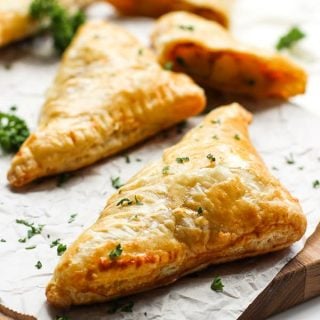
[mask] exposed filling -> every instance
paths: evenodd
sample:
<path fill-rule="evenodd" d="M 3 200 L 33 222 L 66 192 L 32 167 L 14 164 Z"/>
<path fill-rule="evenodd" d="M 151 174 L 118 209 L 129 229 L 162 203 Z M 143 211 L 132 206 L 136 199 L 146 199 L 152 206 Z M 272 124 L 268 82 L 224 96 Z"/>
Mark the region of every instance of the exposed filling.
<path fill-rule="evenodd" d="M 292 91 L 297 91 L 294 82 L 296 80 L 290 72 L 282 71 L 263 60 L 249 54 L 241 53 L 224 52 L 212 53 L 200 47 L 193 44 L 182 44 L 175 47 L 172 51 L 169 59 L 174 62 L 174 70 L 184 72 L 188 74 L 198 82 L 207 86 L 223 91 L 259 96 L 285 97 Z"/>

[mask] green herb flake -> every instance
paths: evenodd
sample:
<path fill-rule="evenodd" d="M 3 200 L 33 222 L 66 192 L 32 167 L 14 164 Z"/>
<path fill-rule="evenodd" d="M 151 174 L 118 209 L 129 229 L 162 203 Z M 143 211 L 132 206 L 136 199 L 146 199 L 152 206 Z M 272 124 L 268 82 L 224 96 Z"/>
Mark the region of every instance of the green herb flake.
<path fill-rule="evenodd" d="M 274 167 L 273 165 L 272 170 L 276 171 L 280 170 L 275 166 Z"/>
<path fill-rule="evenodd" d="M 313 188 L 316 189 L 320 188 L 320 181 L 319 180 L 315 180 L 313 183 Z"/>
<path fill-rule="evenodd" d="M 57 255 L 60 256 L 66 251 L 67 247 L 67 245 L 59 243 L 57 247 Z"/>
<path fill-rule="evenodd" d="M 120 177 L 115 177 L 117 178 L 111 178 L 112 187 L 116 189 L 118 189 L 122 187 L 123 185 L 120 180 Z"/>
<path fill-rule="evenodd" d="M 129 155 L 124 155 L 125 159 L 125 162 L 129 164 L 131 161 Z"/>
<path fill-rule="evenodd" d="M 5 239 L 1 238 L 0 241 L 0 242 L 4 243 L 7 242 Z"/>
<path fill-rule="evenodd" d="M 219 277 L 215 277 L 211 285 L 211 289 L 214 291 L 218 292 L 222 292 L 224 287 L 223 282 L 222 284 L 222 279 Z"/>
<path fill-rule="evenodd" d="M 120 312 L 124 312 L 129 313 L 133 312 L 134 303 L 133 301 L 125 302 L 121 301 L 117 300 L 119 301 L 114 301 L 111 305 L 111 306 L 107 312 L 109 314 L 114 314 L 119 311 Z"/>
<path fill-rule="evenodd" d="M 120 200 L 117 204 L 117 206 L 123 206 L 121 207 L 128 206 L 129 206 L 133 204 L 133 203 L 130 199 L 126 198 L 124 198 Z"/>
<path fill-rule="evenodd" d="M 143 205 L 143 203 L 139 200 L 137 196 L 135 195 L 134 199 L 135 197 L 135 204 L 138 205 Z"/>
<path fill-rule="evenodd" d="M 286 163 L 290 165 L 296 164 L 295 163 L 295 161 L 292 153 L 290 153 L 288 157 L 285 157 Z"/>
<path fill-rule="evenodd" d="M 210 152 L 207 156 L 207 157 L 210 161 L 211 162 L 215 162 L 216 160 L 216 159 Z"/>
<path fill-rule="evenodd" d="M 164 175 L 168 175 L 169 173 L 170 167 L 169 166 L 165 166 L 164 168 L 163 166 L 162 173 Z"/>
<path fill-rule="evenodd" d="M 194 31 L 194 26 L 190 25 L 180 25 L 178 26 L 181 30 L 188 31 Z"/>
<path fill-rule="evenodd" d="M 27 232 L 27 239 L 29 239 L 36 235 L 41 234 L 41 233 L 43 229 L 44 225 L 41 225 L 35 226 L 34 223 L 29 223 L 28 221 L 20 219 L 16 219 L 16 223 L 19 224 L 23 225 L 29 228 L 30 228 Z M 19 239 L 19 242 L 25 242 L 26 239 L 24 237 L 23 239 Z"/>
<path fill-rule="evenodd" d="M 198 215 L 202 215 L 203 213 L 203 208 L 201 207 L 200 206 L 197 210 Z"/>
<path fill-rule="evenodd" d="M 285 49 L 289 49 L 302 39 L 306 37 L 306 34 L 302 31 L 298 28 L 300 27 L 294 26 L 296 27 L 292 27 L 286 34 L 281 37 L 276 45 L 276 49 L 279 51 Z"/>
<path fill-rule="evenodd" d="M 142 162 L 142 159 L 138 158 L 136 158 L 136 162 Z"/>
<path fill-rule="evenodd" d="M 63 173 L 59 175 L 57 179 L 57 186 L 60 187 L 61 187 L 74 175 L 70 173 Z"/>
<path fill-rule="evenodd" d="M 121 248 L 121 244 L 118 244 L 109 254 L 109 258 L 112 260 L 114 260 L 121 256 L 121 255 L 123 251 L 122 246 Z"/>
<path fill-rule="evenodd" d="M 144 52 L 143 48 L 141 48 L 138 50 L 138 54 L 139 56 L 143 55 L 143 50 Z"/>
<path fill-rule="evenodd" d="M 19 241 L 17 242 L 24 243 L 25 243 L 27 239 L 28 238 L 21 238 L 17 240 Z"/>
<path fill-rule="evenodd" d="M 55 49 L 60 53 L 62 53 L 68 47 L 72 40 L 76 32 L 80 26 L 85 22 L 86 18 L 84 12 L 78 11 L 73 14 L 69 12 L 59 4 L 57 0 L 33 0 L 30 6 L 29 11 L 31 18 L 37 21 L 49 31 L 52 35 Z"/>
<path fill-rule="evenodd" d="M 53 243 L 50 244 L 50 248 L 52 248 L 60 244 L 61 239 L 57 239 L 51 242 Z"/>
<path fill-rule="evenodd" d="M 69 219 L 68 222 L 69 224 L 75 221 L 75 219 L 77 216 L 77 214 L 71 214 Z"/>
<path fill-rule="evenodd" d="M 177 159 L 176 157 L 176 162 L 180 164 L 182 164 L 186 162 L 189 162 L 190 161 L 189 157 L 178 157 Z"/>
<path fill-rule="evenodd" d="M 10 111 L 13 112 L 17 110 L 17 106 L 14 105 L 10 107 Z"/>
<path fill-rule="evenodd" d="M 41 261 L 37 261 L 37 264 L 36 262 L 35 266 L 37 269 L 41 269 L 42 268 L 42 264 Z"/>
<path fill-rule="evenodd" d="M 218 136 L 217 135 L 215 135 L 211 137 L 213 138 L 211 139 L 219 140 Z"/>
<path fill-rule="evenodd" d="M 221 120 L 219 119 L 215 120 L 211 120 L 211 123 L 214 124 L 221 124 Z"/>
<path fill-rule="evenodd" d="M 240 134 L 235 134 L 234 137 L 234 139 L 240 141 L 241 139 L 239 135 Z"/>
<path fill-rule="evenodd" d="M 168 71 L 169 71 L 173 70 L 174 64 L 172 61 L 168 61 L 164 64 L 163 68 Z"/>
<path fill-rule="evenodd" d="M 25 121 L 18 117 L 14 115 L 0 112 L 0 146 L 2 150 L 9 153 L 18 151 L 18 150 L 23 143 L 28 137 L 30 133 Z"/>
<path fill-rule="evenodd" d="M 36 248 L 36 245 L 31 245 L 33 246 L 29 246 L 24 249 L 28 250 L 31 250 Z"/>

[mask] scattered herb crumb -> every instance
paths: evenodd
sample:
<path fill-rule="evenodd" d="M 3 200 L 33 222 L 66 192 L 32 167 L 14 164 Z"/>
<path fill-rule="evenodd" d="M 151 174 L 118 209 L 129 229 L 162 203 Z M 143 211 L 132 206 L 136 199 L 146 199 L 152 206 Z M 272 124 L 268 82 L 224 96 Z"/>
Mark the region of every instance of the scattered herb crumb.
<path fill-rule="evenodd" d="M 37 264 L 36 262 L 35 266 L 37 269 L 41 269 L 42 268 L 42 264 L 41 261 L 37 261 Z"/>
<path fill-rule="evenodd" d="M 240 140 L 242 139 L 240 138 L 239 134 L 235 134 L 234 137 L 234 139 L 239 141 Z"/>
<path fill-rule="evenodd" d="M 296 27 L 292 27 L 286 34 L 281 37 L 276 45 L 276 49 L 279 51 L 285 49 L 289 49 L 299 41 L 304 38 L 306 37 L 306 35 L 299 27 L 295 26 Z"/>
<path fill-rule="evenodd" d="M 320 181 L 319 180 L 315 180 L 313 183 L 313 188 L 316 189 L 320 188 Z"/>
<path fill-rule="evenodd" d="M 213 135 L 215 136 L 212 136 L 212 139 L 218 140 L 219 139 L 217 135 Z"/>
<path fill-rule="evenodd" d="M 211 160 L 209 161 L 211 162 L 215 162 L 216 160 L 216 159 L 210 152 L 207 156 L 207 159 Z"/>
<path fill-rule="evenodd" d="M 189 157 L 178 157 L 177 159 L 176 157 L 176 162 L 180 164 L 182 164 L 186 162 L 189 162 L 190 161 Z"/>
<path fill-rule="evenodd" d="M 24 249 L 28 250 L 31 250 L 36 248 L 36 245 L 32 245 L 34 246 L 29 246 Z"/>
<path fill-rule="evenodd" d="M 295 161 L 292 153 L 290 153 L 288 157 L 285 157 L 286 163 L 290 165 L 295 164 Z"/>
<path fill-rule="evenodd" d="M 224 287 L 223 282 L 222 284 L 222 279 L 219 277 L 215 277 L 211 285 L 211 289 L 214 291 L 218 292 L 222 292 Z"/>
<path fill-rule="evenodd" d="M 279 170 L 276 166 L 272 166 L 272 170 L 277 171 Z"/>
<path fill-rule="evenodd" d="M 70 223 L 74 222 L 76 217 L 77 217 L 77 214 L 71 214 L 69 219 L 68 222 L 69 223 Z"/>
<path fill-rule="evenodd" d="M 107 312 L 110 314 L 113 314 L 119 311 L 120 312 L 124 312 L 131 313 L 133 310 L 134 302 L 132 301 L 126 302 L 120 301 L 118 300 L 113 302 L 111 307 L 110 308 Z"/>
<path fill-rule="evenodd" d="M 57 255 L 60 256 L 66 251 L 67 248 L 68 247 L 64 244 L 59 243 L 57 247 Z"/>
<path fill-rule="evenodd" d="M 147 312 L 144 312 L 144 316 L 146 317 L 147 316 Z"/>
<path fill-rule="evenodd" d="M 203 213 L 203 208 L 201 207 L 200 206 L 197 210 L 198 215 L 202 215 Z"/>
<path fill-rule="evenodd" d="M 194 31 L 194 26 L 190 25 L 179 25 L 178 27 L 183 30 L 188 31 Z"/>
<path fill-rule="evenodd" d="M 31 223 L 25 220 L 20 219 L 16 219 L 16 223 L 19 224 L 23 225 L 29 228 L 30 228 L 27 233 L 27 238 L 19 239 L 19 242 L 26 242 L 26 239 L 29 239 L 38 234 L 42 234 L 41 233 L 43 229 L 44 225 L 41 225 L 35 226 L 34 223 Z"/>
<path fill-rule="evenodd" d="M 303 168 L 305 167 L 301 166 L 297 168 L 301 171 L 305 169 Z"/>
<path fill-rule="evenodd" d="M 135 194 L 135 204 L 138 205 L 143 205 L 143 203 L 139 200 L 137 196 Z"/>
<path fill-rule="evenodd" d="M 143 55 L 143 48 L 140 48 L 138 51 L 138 55 L 141 55 L 139 56 Z"/>
<path fill-rule="evenodd" d="M 125 159 L 125 161 L 126 163 L 130 163 L 131 161 L 129 155 L 124 155 Z"/>
<path fill-rule="evenodd" d="M 214 124 L 221 124 L 221 120 L 219 119 L 215 120 L 211 120 L 211 123 Z"/>
<path fill-rule="evenodd" d="M 164 175 L 168 175 L 169 173 L 170 167 L 169 166 L 165 166 L 164 168 L 163 166 L 162 173 Z"/>
<path fill-rule="evenodd" d="M 141 162 L 143 160 L 139 158 L 136 158 L 137 163 L 138 162 Z"/>
<path fill-rule="evenodd" d="M 172 61 L 168 61 L 164 64 L 163 68 L 168 71 L 171 71 L 173 69 L 174 63 Z"/>
<path fill-rule="evenodd" d="M 19 241 L 17 242 L 24 243 L 25 243 L 27 239 L 28 238 L 21 238 L 17 240 Z"/>
<path fill-rule="evenodd" d="M 109 258 L 112 260 L 114 260 L 121 256 L 121 255 L 123 251 L 122 246 L 121 248 L 121 244 L 118 244 L 109 254 Z"/>
<path fill-rule="evenodd" d="M 117 204 L 117 206 L 123 206 L 121 207 L 125 206 L 128 206 L 133 204 L 133 203 L 130 199 L 126 198 L 124 198 L 120 200 Z"/>
<path fill-rule="evenodd" d="M 15 111 L 17 110 L 17 106 L 15 105 L 13 105 L 10 107 L 10 111 L 14 112 Z"/>
<path fill-rule="evenodd" d="M 5 239 L 1 238 L 0 241 L 0 242 L 4 243 L 7 242 Z"/>
<path fill-rule="evenodd" d="M 57 239 L 51 242 L 53 243 L 50 244 L 50 248 L 52 248 L 59 245 L 61 240 L 62 239 Z"/>
<path fill-rule="evenodd" d="M 122 187 L 123 185 L 120 180 L 120 177 L 112 178 L 111 176 L 112 187 L 116 189 L 118 189 Z"/>

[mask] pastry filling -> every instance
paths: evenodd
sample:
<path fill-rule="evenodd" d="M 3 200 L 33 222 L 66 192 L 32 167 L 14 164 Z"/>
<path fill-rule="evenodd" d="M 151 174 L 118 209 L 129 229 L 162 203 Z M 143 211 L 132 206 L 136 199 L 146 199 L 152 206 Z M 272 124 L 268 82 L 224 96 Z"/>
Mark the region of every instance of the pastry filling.
<path fill-rule="evenodd" d="M 201 84 L 223 91 L 228 91 L 236 93 L 247 94 L 258 96 L 263 96 L 267 95 L 276 97 L 287 96 L 288 92 L 297 89 L 293 87 L 294 77 L 288 72 L 280 71 L 271 65 L 268 65 L 263 61 L 249 54 L 243 53 L 222 52 L 214 53 L 209 52 L 200 47 L 190 43 L 191 44 L 182 44 L 175 47 L 170 54 L 170 59 L 173 63 L 175 71 L 185 72 Z"/>

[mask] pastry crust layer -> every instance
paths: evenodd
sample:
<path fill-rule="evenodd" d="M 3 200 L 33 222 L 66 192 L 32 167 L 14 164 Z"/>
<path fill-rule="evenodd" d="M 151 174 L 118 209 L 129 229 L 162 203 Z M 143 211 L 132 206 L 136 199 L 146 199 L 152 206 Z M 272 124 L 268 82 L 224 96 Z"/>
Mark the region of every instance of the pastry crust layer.
<path fill-rule="evenodd" d="M 205 106 L 205 98 L 203 90 L 199 87 L 186 75 L 163 70 L 150 50 L 141 45 L 139 41 L 127 31 L 115 25 L 102 22 L 89 22 L 81 28 L 64 56 L 56 78 L 48 93 L 42 112 L 38 129 L 24 143 L 14 158 L 7 178 L 12 186 L 19 187 L 37 178 L 78 169 L 125 149 L 181 121 L 202 111 Z"/>
<path fill-rule="evenodd" d="M 239 42 L 227 31 L 216 23 L 186 12 L 168 13 L 158 20 L 152 35 L 152 42 L 157 53 L 159 62 L 164 64 L 170 61 L 174 62 L 174 71 L 183 71 L 191 76 L 202 85 L 223 91 L 243 94 L 260 98 L 273 97 L 286 99 L 292 96 L 305 92 L 307 77 L 305 71 L 287 58 L 275 53 L 269 53 L 263 50 L 252 47 Z"/>
<path fill-rule="evenodd" d="M 229 106 L 219 108 L 207 115 L 202 124 L 193 129 L 176 145 L 164 151 L 162 159 L 149 165 L 129 180 L 127 184 L 109 199 L 97 222 L 83 233 L 68 249 L 62 257 L 47 288 L 47 298 L 50 303 L 59 307 L 105 301 L 171 283 L 186 274 L 210 265 L 279 250 L 289 246 L 303 236 L 306 226 L 306 220 L 298 201 L 271 175 L 249 140 L 248 133 L 248 125 L 251 120 L 251 115 L 237 103 Z M 120 243 L 124 252 L 116 259 L 110 259 L 109 254 Z M 128 205 L 128 200 L 133 202 Z"/>
<path fill-rule="evenodd" d="M 29 15 L 29 8 L 33 0 L 0 0 L 0 47 L 8 44 L 15 41 L 20 40 L 29 36 L 36 32 L 38 29 L 38 24 L 31 19 Z M 97 0 L 59 0 L 60 3 L 69 9 L 72 10 L 78 9 L 86 6 L 92 3 Z"/>
<path fill-rule="evenodd" d="M 128 15 L 141 15 L 145 16 L 158 17 L 171 11 L 188 11 L 206 18 L 217 22 L 225 27 L 229 27 L 230 11 L 234 0 L 159 0 L 155 1 L 145 0 L 106 0 L 115 6 L 121 13 Z"/>

